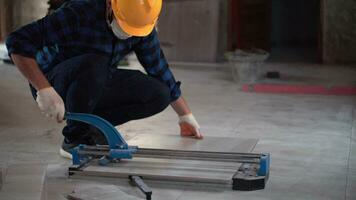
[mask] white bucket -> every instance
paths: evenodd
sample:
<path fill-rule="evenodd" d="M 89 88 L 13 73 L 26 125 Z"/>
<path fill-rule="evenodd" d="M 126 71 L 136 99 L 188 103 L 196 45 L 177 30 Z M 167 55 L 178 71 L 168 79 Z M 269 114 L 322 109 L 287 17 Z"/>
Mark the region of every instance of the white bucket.
<path fill-rule="evenodd" d="M 230 64 L 229 65 L 230 67 L 233 80 L 238 83 L 253 83 L 257 81 L 259 79 L 260 75 L 260 67 L 263 63 L 269 56 L 269 53 L 263 50 L 259 49 L 254 49 L 250 50 L 237 50 L 234 52 L 230 52 L 226 54 Z"/>

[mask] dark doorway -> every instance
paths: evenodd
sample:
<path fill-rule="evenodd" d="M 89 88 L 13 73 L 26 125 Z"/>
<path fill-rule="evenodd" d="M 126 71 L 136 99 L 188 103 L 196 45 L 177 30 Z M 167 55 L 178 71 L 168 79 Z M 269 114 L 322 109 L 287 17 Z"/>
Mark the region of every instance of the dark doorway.
<path fill-rule="evenodd" d="M 321 55 L 321 43 L 319 40 L 321 36 L 320 32 L 321 28 L 320 11 L 320 0 L 252 0 L 230 0 L 229 11 L 230 14 L 228 46 L 228 50 L 254 48 L 260 48 L 269 51 L 271 54 L 270 61 L 283 62 L 317 62 Z"/>
<path fill-rule="evenodd" d="M 271 28 L 271 0 L 230 0 L 229 5 L 229 11 L 230 19 L 229 24 L 228 50 L 243 49 L 260 48 L 269 51 L 271 46 L 270 36 Z"/>
<path fill-rule="evenodd" d="M 271 61 L 304 62 L 317 62 L 319 54 L 318 49 L 318 41 L 320 25 L 320 0 L 272 0 L 272 12 L 271 45 Z"/>

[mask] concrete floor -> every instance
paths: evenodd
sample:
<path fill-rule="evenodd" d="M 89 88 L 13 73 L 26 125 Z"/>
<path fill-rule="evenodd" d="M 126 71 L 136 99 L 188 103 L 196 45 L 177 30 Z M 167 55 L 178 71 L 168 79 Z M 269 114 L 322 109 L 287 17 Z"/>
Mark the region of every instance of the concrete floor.
<path fill-rule="evenodd" d="M 352 200 L 356 198 L 356 97 L 319 96 L 301 95 L 277 95 L 242 93 L 237 85 L 233 83 L 227 73 L 210 70 L 206 71 L 174 69 L 175 74 L 177 79 L 183 82 L 182 86 L 183 92 L 201 125 L 203 133 L 208 136 L 251 138 L 260 139 L 254 151 L 259 152 L 270 152 L 272 156 L 272 162 L 270 180 L 265 190 L 253 192 L 236 192 L 228 189 L 193 186 L 163 185 L 156 183 L 150 183 L 154 191 L 154 199 L 170 200 L 203 199 L 242 199 L 246 200 L 277 199 L 314 199 L 331 200 L 341 199 Z M 140 198 L 143 197 L 137 189 L 127 186 L 126 181 L 112 180 L 68 180 L 65 176 L 65 172 L 70 162 L 59 157 L 57 152 L 62 139 L 60 132 L 63 125 L 59 125 L 51 122 L 41 115 L 29 93 L 26 82 L 12 65 L 0 64 L 0 102 L 0 165 L 13 166 L 27 166 L 32 167 L 48 165 L 47 178 L 48 199 L 61 200 L 76 187 L 83 185 L 96 185 L 104 183 L 117 185 L 124 191 Z M 172 109 L 167 110 L 156 116 L 143 120 L 131 122 L 120 127 L 120 131 L 128 137 L 132 137 L 138 134 L 161 134 L 174 135 L 178 134 L 177 118 Z M 18 194 L 23 192 L 18 188 Z"/>

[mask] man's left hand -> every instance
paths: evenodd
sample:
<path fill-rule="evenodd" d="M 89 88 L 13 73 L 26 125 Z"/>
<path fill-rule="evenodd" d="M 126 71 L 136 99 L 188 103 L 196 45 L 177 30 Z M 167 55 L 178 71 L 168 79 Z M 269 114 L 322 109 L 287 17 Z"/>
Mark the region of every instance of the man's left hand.
<path fill-rule="evenodd" d="M 203 136 L 201 132 L 200 131 L 200 127 L 193 114 L 187 114 L 189 115 L 180 116 L 179 119 L 179 123 L 181 131 L 181 136 L 184 137 L 194 137 L 198 139 L 203 139 Z"/>

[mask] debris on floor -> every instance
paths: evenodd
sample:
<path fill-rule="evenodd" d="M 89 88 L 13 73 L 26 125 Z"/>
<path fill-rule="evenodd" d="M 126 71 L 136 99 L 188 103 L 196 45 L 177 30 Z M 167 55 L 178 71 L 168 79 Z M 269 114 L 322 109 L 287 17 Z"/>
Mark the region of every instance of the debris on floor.
<path fill-rule="evenodd" d="M 271 79 L 280 79 L 280 73 L 277 71 L 268 71 L 266 74 L 266 78 Z"/>
<path fill-rule="evenodd" d="M 117 186 L 111 185 L 80 185 L 70 194 L 67 196 L 68 200 L 141 200 L 140 198 L 129 195 L 120 190 Z"/>

